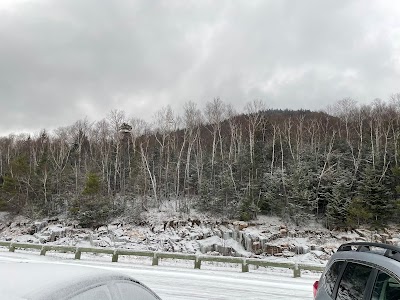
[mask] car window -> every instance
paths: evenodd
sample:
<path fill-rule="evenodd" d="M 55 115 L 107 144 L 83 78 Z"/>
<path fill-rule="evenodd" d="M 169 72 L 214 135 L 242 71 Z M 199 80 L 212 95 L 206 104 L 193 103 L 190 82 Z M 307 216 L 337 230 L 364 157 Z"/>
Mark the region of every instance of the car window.
<path fill-rule="evenodd" d="M 325 276 L 325 288 L 327 292 L 330 296 L 332 296 L 335 285 L 336 282 L 339 275 L 340 275 L 340 271 L 343 265 L 344 265 L 344 261 L 339 261 L 334 263 L 333 263 L 329 270 L 328 271 Z"/>
<path fill-rule="evenodd" d="M 400 284 L 397 280 L 385 273 L 380 271 L 378 274 L 374 287 L 372 296 L 371 300 L 400 300 Z"/>
<path fill-rule="evenodd" d="M 158 299 L 152 293 L 142 286 L 138 284 L 127 282 L 117 282 L 116 285 L 121 295 L 121 299 L 126 300 L 154 300 Z"/>
<path fill-rule="evenodd" d="M 112 298 L 110 294 L 110 292 L 107 286 L 105 285 L 101 285 L 103 286 L 96 287 L 79 294 L 72 297 L 70 300 L 111 300 Z"/>
<path fill-rule="evenodd" d="M 370 275 L 372 270 L 370 267 L 363 265 L 355 263 L 348 263 L 339 284 L 338 291 L 336 299 L 341 300 L 358 300 L 363 299 L 364 292 Z"/>

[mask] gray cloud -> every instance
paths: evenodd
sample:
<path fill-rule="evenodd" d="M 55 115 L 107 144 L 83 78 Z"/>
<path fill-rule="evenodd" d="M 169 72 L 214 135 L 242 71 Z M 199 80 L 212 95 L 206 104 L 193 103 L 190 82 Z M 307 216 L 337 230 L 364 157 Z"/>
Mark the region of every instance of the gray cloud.
<path fill-rule="evenodd" d="M 320 109 L 332 102 L 345 97 L 352 97 L 361 102 L 368 102 L 377 97 L 385 98 L 398 90 L 400 75 L 400 9 L 395 0 L 370 2 L 367 6 L 364 1 L 347 1 L 343 2 L 310 0 L 302 1 L 179 1 L 33 0 L 28 0 L 14 5 L 13 9 L 0 9 L 0 99 L 1 109 L 0 134 L 23 130 L 34 131 L 66 125 L 86 116 L 93 120 L 105 117 L 110 110 L 116 108 L 125 110 L 128 115 L 149 119 L 160 108 L 169 104 L 178 111 L 184 102 L 191 100 L 202 104 L 217 97 L 241 109 L 248 100 L 262 99 L 271 107 Z"/>

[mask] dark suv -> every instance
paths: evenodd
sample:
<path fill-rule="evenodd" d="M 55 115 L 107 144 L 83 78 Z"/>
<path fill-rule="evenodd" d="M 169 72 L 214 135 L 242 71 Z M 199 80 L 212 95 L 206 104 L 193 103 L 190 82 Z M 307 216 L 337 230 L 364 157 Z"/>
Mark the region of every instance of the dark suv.
<path fill-rule="evenodd" d="M 344 300 L 400 300 L 400 247 L 385 244 L 362 242 L 342 244 L 336 253 L 332 255 L 319 281 L 315 282 L 314 287 L 314 298 L 317 300 L 329 300 L 333 299 Z"/>

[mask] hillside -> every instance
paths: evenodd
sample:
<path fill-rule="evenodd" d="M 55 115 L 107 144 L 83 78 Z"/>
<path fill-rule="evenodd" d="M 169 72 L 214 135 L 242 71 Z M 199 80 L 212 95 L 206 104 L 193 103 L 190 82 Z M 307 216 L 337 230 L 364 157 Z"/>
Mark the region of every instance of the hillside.
<path fill-rule="evenodd" d="M 44 130 L 38 136 L 12 135 L 0 139 L 0 209 L 14 214 L 40 218 L 63 214 L 77 221 L 82 227 L 97 227 L 116 218 L 130 218 L 131 222 L 140 223 L 141 216 L 152 209 L 159 209 L 170 201 L 176 202 L 175 212 L 186 213 L 194 210 L 217 217 L 247 221 L 255 220 L 261 214 L 277 217 L 300 226 L 312 219 L 317 219 L 328 228 L 356 228 L 363 225 L 375 230 L 385 227 L 388 222 L 398 223 L 400 212 L 398 197 L 400 184 L 399 151 L 400 115 L 397 104 L 377 101 L 367 106 L 360 106 L 348 99 L 339 101 L 329 113 L 322 112 L 281 110 L 268 110 L 260 100 L 247 103 L 245 112 L 238 113 L 218 98 L 207 103 L 204 111 L 200 111 L 194 103 L 187 103 L 182 116 L 178 116 L 168 107 L 159 111 L 152 124 L 136 119 L 128 119 L 123 111 L 112 111 L 108 118 L 93 123 L 83 120 L 50 133 Z"/>

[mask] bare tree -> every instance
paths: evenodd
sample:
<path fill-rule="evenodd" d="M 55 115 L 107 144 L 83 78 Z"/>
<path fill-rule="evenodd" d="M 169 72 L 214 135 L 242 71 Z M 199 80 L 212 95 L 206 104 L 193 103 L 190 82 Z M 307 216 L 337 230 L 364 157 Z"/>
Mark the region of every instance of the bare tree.
<path fill-rule="evenodd" d="M 249 143 L 250 151 L 250 160 L 252 165 L 254 162 L 254 151 L 255 137 L 255 133 L 259 126 L 262 124 L 263 118 L 262 112 L 265 111 L 266 107 L 264 103 L 260 100 L 254 100 L 254 101 L 247 103 L 245 108 L 247 112 L 248 124 Z"/>
<path fill-rule="evenodd" d="M 121 138 L 120 131 L 121 127 L 126 121 L 125 113 L 120 110 L 112 110 L 108 116 L 108 120 L 110 124 L 110 128 L 113 139 L 114 150 L 114 167 L 113 188 L 114 192 L 118 192 L 120 190 L 122 177 L 121 175 L 121 147 L 122 147 L 121 143 L 122 139 Z"/>
<path fill-rule="evenodd" d="M 226 106 L 220 98 L 216 98 L 211 102 L 207 102 L 206 106 L 206 110 L 205 110 L 208 122 L 212 128 L 212 132 L 211 130 L 213 140 L 212 145 L 212 153 L 211 164 L 213 169 L 215 159 L 217 144 L 221 145 L 220 146 L 220 156 L 223 161 L 223 145 L 221 133 L 221 126 L 223 121 L 226 117 Z"/>

